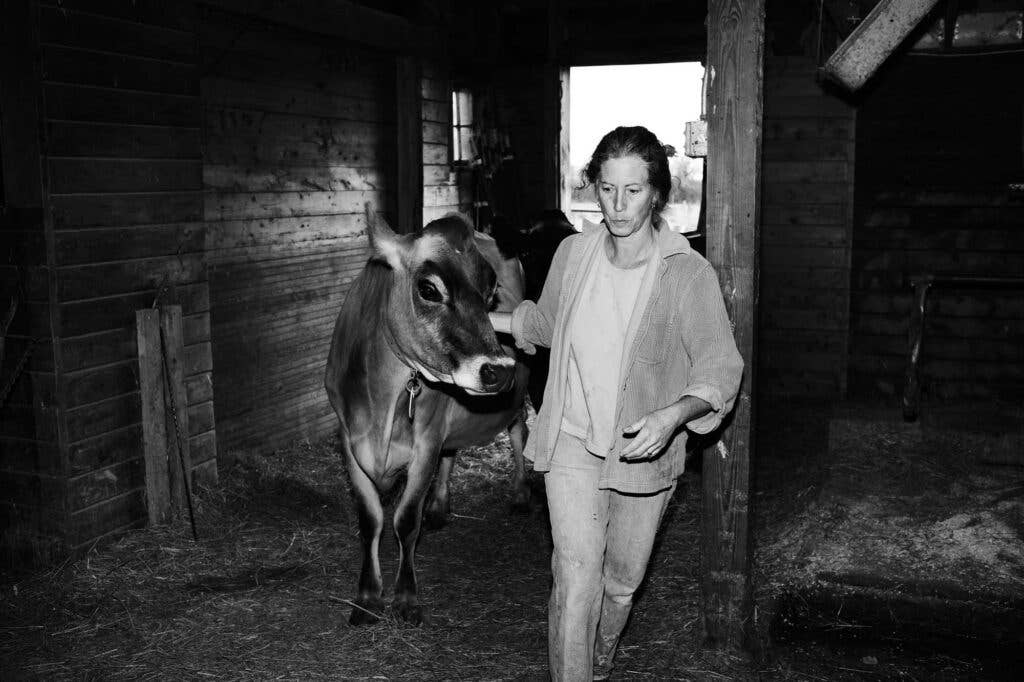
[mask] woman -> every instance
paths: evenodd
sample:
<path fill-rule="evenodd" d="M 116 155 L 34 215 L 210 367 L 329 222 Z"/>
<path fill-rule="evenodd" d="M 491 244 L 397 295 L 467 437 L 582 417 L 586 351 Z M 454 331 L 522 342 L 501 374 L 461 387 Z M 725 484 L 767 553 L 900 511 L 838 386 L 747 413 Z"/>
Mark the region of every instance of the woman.
<path fill-rule="evenodd" d="M 686 430 L 704 434 L 717 427 L 735 399 L 743 370 L 713 268 L 680 235 L 669 230 L 659 215 L 670 193 L 671 180 L 664 146 L 644 127 L 620 127 L 603 136 L 583 174 L 594 187 L 604 219 L 602 225 L 591 225 L 560 244 L 538 303 L 525 301 L 510 314 L 491 314 L 495 329 L 512 333 L 518 346 L 531 353 L 535 344 L 551 347 L 550 371 L 543 402 L 525 451 L 537 471 L 544 472 L 554 549 L 552 558 L 553 586 L 549 604 L 549 658 L 553 680 L 606 679 L 637 588 L 643 578 L 660 521 L 684 466 Z"/>

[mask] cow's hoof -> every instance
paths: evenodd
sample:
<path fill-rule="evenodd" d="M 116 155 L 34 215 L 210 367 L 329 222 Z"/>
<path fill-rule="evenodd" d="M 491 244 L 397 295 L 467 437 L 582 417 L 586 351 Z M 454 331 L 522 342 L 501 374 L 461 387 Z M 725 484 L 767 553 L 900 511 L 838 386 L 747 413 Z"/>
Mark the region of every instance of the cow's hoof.
<path fill-rule="evenodd" d="M 383 600 L 357 600 L 354 604 L 349 619 L 349 624 L 355 626 L 375 624 L 381 620 L 384 609 L 384 604 Z"/>
<path fill-rule="evenodd" d="M 524 486 L 514 494 L 510 507 L 510 514 L 520 516 L 528 516 L 531 512 L 531 493 L 528 487 Z"/>
<path fill-rule="evenodd" d="M 436 505 L 432 505 L 424 511 L 422 523 L 424 530 L 431 531 L 439 530 L 447 525 L 448 521 L 448 509 Z"/>
<path fill-rule="evenodd" d="M 397 598 L 392 603 L 392 609 L 396 617 L 412 625 L 419 626 L 428 622 L 427 610 L 422 606 L 417 603 Z"/>

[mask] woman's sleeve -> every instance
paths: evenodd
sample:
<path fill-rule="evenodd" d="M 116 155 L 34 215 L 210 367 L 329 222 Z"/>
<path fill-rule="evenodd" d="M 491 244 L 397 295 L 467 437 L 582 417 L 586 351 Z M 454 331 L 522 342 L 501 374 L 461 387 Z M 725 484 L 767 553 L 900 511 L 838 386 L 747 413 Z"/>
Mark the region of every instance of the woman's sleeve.
<path fill-rule="evenodd" d="M 556 250 L 538 302 L 525 300 L 512 311 L 511 330 L 517 346 L 530 355 L 536 352 L 536 345 L 550 347 L 568 257 L 574 237 L 563 239 Z"/>
<path fill-rule="evenodd" d="M 739 390 L 743 372 L 743 360 L 735 344 L 732 327 L 726 311 L 717 277 L 709 263 L 699 273 L 681 298 L 684 308 L 681 315 L 683 340 L 692 361 L 689 385 L 683 390 L 680 397 L 690 395 L 700 398 L 711 405 L 713 411 L 687 423 L 687 428 L 695 433 L 707 433 L 718 427 L 723 417 L 731 410 Z"/>

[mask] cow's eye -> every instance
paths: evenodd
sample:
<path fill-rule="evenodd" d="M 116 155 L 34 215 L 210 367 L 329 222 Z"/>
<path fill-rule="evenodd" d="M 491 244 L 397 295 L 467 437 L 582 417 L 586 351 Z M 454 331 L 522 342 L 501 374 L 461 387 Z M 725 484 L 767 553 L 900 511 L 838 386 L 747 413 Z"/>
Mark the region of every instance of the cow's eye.
<path fill-rule="evenodd" d="M 429 279 L 422 279 L 418 281 L 417 286 L 420 297 L 429 302 L 438 303 L 442 301 L 443 297 L 434 284 Z"/>

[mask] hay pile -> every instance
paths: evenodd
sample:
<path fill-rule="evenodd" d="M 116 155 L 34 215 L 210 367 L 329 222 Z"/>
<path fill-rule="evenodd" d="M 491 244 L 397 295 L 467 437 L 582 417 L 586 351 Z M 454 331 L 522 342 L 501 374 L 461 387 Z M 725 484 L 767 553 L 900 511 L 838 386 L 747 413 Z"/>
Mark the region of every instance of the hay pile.
<path fill-rule="evenodd" d="M 451 484 L 454 515 L 449 526 L 422 539 L 416 556 L 422 601 L 430 609 L 430 623 L 417 629 L 387 616 L 380 624 L 356 629 L 346 624 L 360 566 L 356 519 L 335 442 L 300 444 L 267 457 L 238 452 L 221 459 L 221 485 L 198 493 L 199 542 L 193 542 L 186 527 L 141 529 L 78 560 L 0 584 L 0 679 L 81 680 L 434 680 L 547 680 L 546 625 L 550 546 L 545 509 L 539 501 L 528 518 L 508 515 L 510 466 L 507 438 L 462 452 Z M 687 474 L 671 503 L 649 575 L 620 648 L 617 679 L 646 680 L 862 679 L 866 676 L 918 678 L 938 670 L 950 680 L 978 677 L 964 663 L 931 660 L 927 663 L 874 652 L 875 663 L 864 665 L 861 653 L 824 652 L 812 646 L 780 648 L 764 663 L 701 649 L 699 613 L 699 474 Z M 394 544 L 388 536 L 381 551 L 386 585 L 390 591 L 395 569 Z M 789 475 L 786 480 L 797 486 L 814 478 Z M 779 493 L 791 502 L 793 489 Z"/>
<path fill-rule="evenodd" d="M 761 557 L 763 565 L 777 583 L 806 584 L 825 576 L 872 573 L 892 583 L 949 584 L 951 591 L 1024 597 L 1024 481 L 1018 468 L 986 465 L 979 455 L 985 444 L 979 437 L 956 431 L 932 431 L 917 425 L 852 418 L 837 418 L 831 422 L 826 476 L 801 514 L 771 529 Z"/>

